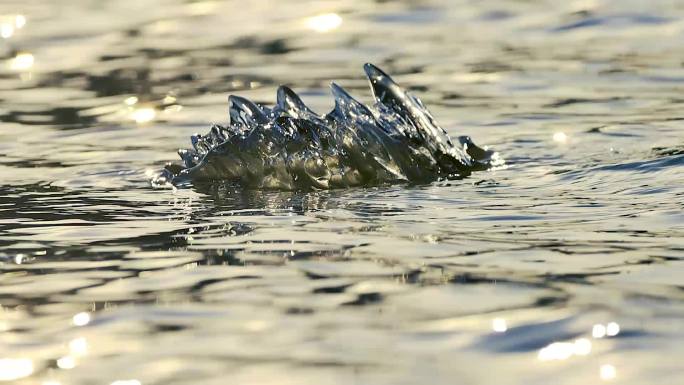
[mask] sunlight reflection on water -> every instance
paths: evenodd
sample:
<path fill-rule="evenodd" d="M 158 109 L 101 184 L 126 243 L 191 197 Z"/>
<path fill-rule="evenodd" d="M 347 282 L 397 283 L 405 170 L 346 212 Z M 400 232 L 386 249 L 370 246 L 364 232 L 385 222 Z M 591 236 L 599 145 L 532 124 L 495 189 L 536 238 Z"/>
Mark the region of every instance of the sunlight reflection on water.
<path fill-rule="evenodd" d="M 23 358 L 4 358 L 0 360 L 0 381 L 8 381 L 17 380 L 31 375 L 34 370 L 34 366 L 32 360 Z"/>
<path fill-rule="evenodd" d="M 9 60 L 8 65 L 11 70 L 18 71 L 24 71 L 32 68 L 35 60 L 33 54 L 24 52 L 18 54 L 13 58 Z"/>
<path fill-rule="evenodd" d="M 311 17 L 306 20 L 306 24 L 308 28 L 321 33 L 328 32 L 333 30 L 339 28 L 342 23 L 342 18 L 338 14 L 332 13 L 328 13 Z"/>

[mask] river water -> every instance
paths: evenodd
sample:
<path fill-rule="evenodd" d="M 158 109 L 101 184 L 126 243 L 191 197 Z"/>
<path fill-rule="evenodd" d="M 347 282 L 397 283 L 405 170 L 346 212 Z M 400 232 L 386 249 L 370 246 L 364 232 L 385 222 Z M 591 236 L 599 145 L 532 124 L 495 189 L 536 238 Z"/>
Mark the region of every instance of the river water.
<path fill-rule="evenodd" d="M 557 1 L 292 1 L 76 0 L 72 1 L 2 0 L 0 14 L 0 381 L 22 384 L 504 384 L 684 384 L 684 111 L 684 4 L 676 1 L 599 0 Z M 279 84 L 290 84 L 312 108 L 322 113 L 333 107 L 327 84 L 333 79 L 364 101 L 371 100 L 361 66 L 367 61 L 379 65 L 420 98 L 452 136 L 469 135 L 479 144 L 494 147 L 508 163 L 505 169 L 476 173 L 465 180 L 418 185 L 297 192 L 251 191 L 228 187 L 153 189 L 148 181 L 196 133 L 227 120 L 227 95 L 238 94 L 269 105 Z"/>

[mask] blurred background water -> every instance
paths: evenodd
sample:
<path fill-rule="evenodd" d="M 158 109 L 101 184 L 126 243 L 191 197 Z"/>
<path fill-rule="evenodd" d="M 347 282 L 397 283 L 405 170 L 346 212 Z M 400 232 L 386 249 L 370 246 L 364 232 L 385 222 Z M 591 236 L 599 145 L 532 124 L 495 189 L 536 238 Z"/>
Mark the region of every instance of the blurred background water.
<path fill-rule="evenodd" d="M 677 1 L 598 0 L 496 1 L 246 1 L 132 0 L 2 0 L 0 8 L 0 380 L 20 384 L 454 384 L 629 384 L 684 383 L 684 213 L 684 3 Z M 508 169 L 477 173 L 465 180 L 410 187 L 402 186 L 303 193 L 251 191 L 227 188 L 151 189 L 148 179 L 188 143 L 189 135 L 227 121 L 227 94 L 236 93 L 266 104 L 274 103 L 277 84 L 292 85 L 314 109 L 325 113 L 333 104 L 326 84 L 334 79 L 362 100 L 371 99 L 361 67 L 365 61 L 378 64 L 421 98 L 451 135 L 471 135 L 478 144 L 494 146 L 508 162 Z"/>

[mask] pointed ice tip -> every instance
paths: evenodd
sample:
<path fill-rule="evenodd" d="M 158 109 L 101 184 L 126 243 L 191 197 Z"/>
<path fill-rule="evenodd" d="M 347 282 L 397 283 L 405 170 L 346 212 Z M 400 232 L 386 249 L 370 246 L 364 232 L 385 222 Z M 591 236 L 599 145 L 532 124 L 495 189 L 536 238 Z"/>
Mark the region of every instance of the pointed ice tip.
<path fill-rule="evenodd" d="M 276 104 L 282 109 L 286 111 L 291 111 L 297 114 L 304 113 L 304 112 L 313 113 L 304 103 L 296 92 L 287 86 L 281 85 L 277 91 L 277 99 Z"/>
<path fill-rule="evenodd" d="M 374 96 L 379 102 L 384 102 L 388 95 L 403 95 L 403 90 L 394 82 L 390 76 L 374 65 L 366 62 L 364 69 L 369 80 L 371 89 Z"/>
<path fill-rule="evenodd" d="M 340 86 L 334 82 L 331 82 L 330 85 L 331 92 L 334 98 L 335 102 L 335 110 L 339 110 L 343 109 L 348 102 L 346 102 L 350 99 L 350 95 Z"/>
<path fill-rule="evenodd" d="M 358 105 L 363 105 L 359 102 L 352 96 L 342 87 L 335 82 L 331 82 L 330 87 L 335 100 L 336 105 L 341 103 L 345 105 L 349 104 Z"/>
<path fill-rule="evenodd" d="M 285 101 L 286 101 L 287 98 L 293 94 L 295 92 L 288 87 L 281 84 L 278 88 L 276 93 L 277 97 L 277 103 L 280 104 Z"/>
<path fill-rule="evenodd" d="M 284 85 L 280 85 L 277 90 L 277 102 L 280 103 L 281 101 L 285 101 L 289 99 L 291 100 L 295 100 L 300 101 L 300 99 L 298 95 L 290 88 Z"/>
<path fill-rule="evenodd" d="M 229 95 L 229 111 L 231 122 L 239 122 L 246 118 L 255 122 L 258 124 L 265 124 L 269 121 L 267 117 L 259 107 L 251 101 L 242 97 L 234 95 Z M 245 114 L 245 117 L 241 117 L 241 112 Z"/>
<path fill-rule="evenodd" d="M 335 100 L 335 110 L 339 112 L 343 112 L 351 110 L 354 110 L 356 114 L 361 113 L 370 116 L 372 115 L 371 111 L 362 103 L 357 100 L 352 96 L 342 87 L 335 82 L 331 82 L 330 85 L 333 96 Z"/>
<path fill-rule="evenodd" d="M 394 82 L 390 76 L 386 73 L 376 66 L 370 63 L 366 63 L 364 66 L 364 70 L 367 76 L 371 82 L 386 82 L 390 84 L 394 84 Z"/>
<path fill-rule="evenodd" d="M 339 96 L 350 97 L 350 96 L 341 86 L 334 82 L 330 82 L 330 86 L 333 96 L 337 97 Z"/>

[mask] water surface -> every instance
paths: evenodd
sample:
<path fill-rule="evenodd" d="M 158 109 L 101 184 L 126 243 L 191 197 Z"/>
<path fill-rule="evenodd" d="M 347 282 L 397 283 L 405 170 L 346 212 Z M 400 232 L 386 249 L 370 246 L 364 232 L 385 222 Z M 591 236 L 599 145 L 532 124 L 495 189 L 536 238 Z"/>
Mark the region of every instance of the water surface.
<path fill-rule="evenodd" d="M 635 384 L 684 382 L 681 359 L 684 355 L 684 186 L 684 6 L 674 1 L 358 1 L 306 2 L 142 0 L 106 1 L 8 1 L 0 3 L 0 380 L 22 384 L 418 384 Z M 323 114 L 333 106 L 327 83 L 336 80 L 361 100 L 370 101 L 361 65 L 375 62 L 420 97 L 451 136 L 466 135 L 501 152 L 509 167 L 458 181 L 312 192 L 266 192 L 223 186 L 199 186 L 175 190 L 151 188 L 148 179 L 188 143 L 189 135 L 227 121 L 227 95 L 235 93 L 269 105 L 279 84 L 292 85 L 310 106 Z"/>

